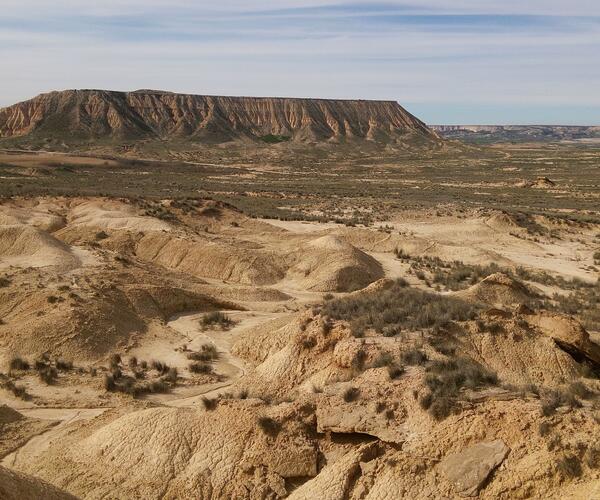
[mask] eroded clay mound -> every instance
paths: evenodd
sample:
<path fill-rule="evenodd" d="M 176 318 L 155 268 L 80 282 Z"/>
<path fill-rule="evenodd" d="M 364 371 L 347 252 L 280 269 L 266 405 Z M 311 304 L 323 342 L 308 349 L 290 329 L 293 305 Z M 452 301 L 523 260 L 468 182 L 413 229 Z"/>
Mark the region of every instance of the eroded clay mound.
<path fill-rule="evenodd" d="M 143 236 L 137 243 L 136 254 L 140 259 L 159 264 L 167 268 L 197 276 L 244 284 L 263 285 L 273 284 L 281 279 L 284 275 L 284 268 L 282 259 L 275 254 L 259 248 L 244 248 L 243 245 L 234 246 L 223 243 L 176 237 L 164 233 L 152 232 Z"/>
<path fill-rule="evenodd" d="M 72 208 L 69 214 L 69 226 L 94 228 L 98 230 L 118 230 L 141 231 L 172 231 L 172 226 L 168 223 L 159 219 L 138 214 L 134 206 L 114 201 L 106 200 L 92 200 L 94 201 L 84 202 Z"/>
<path fill-rule="evenodd" d="M 298 262 L 288 270 L 288 276 L 298 281 L 301 287 L 309 290 L 327 292 L 327 291 L 346 292 L 363 288 L 374 281 L 383 277 L 384 273 L 381 264 L 375 259 L 336 236 L 328 235 L 309 242 L 302 247 L 297 256 Z"/>
<path fill-rule="evenodd" d="M 55 266 L 63 268 L 73 268 L 79 266 L 80 260 L 73 254 L 68 246 L 45 231 L 27 225 L 5 225 L 0 227 L 0 254 L 1 264 L 22 267 L 38 267 Z"/>
<path fill-rule="evenodd" d="M 298 419 L 303 411 L 290 404 L 284 408 L 268 409 L 260 400 L 229 401 L 221 401 L 215 411 L 193 409 L 157 408 L 133 412 L 106 423 L 106 418 L 93 425 L 93 429 L 79 429 L 45 456 L 25 465 L 26 470 L 35 470 L 41 476 L 73 493 L 91 498 L 240 498 L 273 498 L 286 496 L 285 479 L 313 476 L 317 473 L 317 452 L 314 442 L 307 435 Z M 268 415 L 283 423 L 277 435 L 268 435 L 257 425 L 257 418 Z"/>
<path fill-rule="evenodd" d="M 192 291 L 168 286 L 138 284 L 109 287 L 97 289 L 89 297 L 80 290 L 72 297 L 65 292 L 45 289 L 23 290 L 16 284 L 6 288 L 0 288 L 0 314 L 4 322 L 0 327 L 0 339 L 6 347 L 4 361 L 15 355 L 30 358 L 48 351 L 75 360 L 96 361 L 119 346 L 126 345 L 135 337 L 146 332 L 151 321 L 160 324 L 175 313 L 191 310 L 210 310 L 220 307 L 230 308 L 234 305 Z M 42 316 L 37 312 L 41 310 L 47 311 Z"/>
<path fill-rule="evenodd" d="M 497 307 L 503 307 L 512 306 L 528 302 L 535 297 L 537 293 L 522 283 L 502 273 L 495 273 L 488 276 L 478 283 L 463 291 L 456 292 L 456 296 L 465 300 L 473 301 L 482 303 Z"/>
<path fill-rule="evenodd" d="M 53 500 L 76 500 L 76 497 L 61 490 L 41 480 L 34 477 L 10 470 L 0 466 L 0 498 L 3 500 L 32 500 L 36 499 Z"/>
<path fill-rule="evenodd" d="M 52 232 L 64 227 L 65 223 L 64 217 L 47 212 L 47 207 L 38 204 L 36 207 L 18 207 L 0 206 L 0 225 L 17 225 L 24 224 L 32 226 L 45 231 Z"/>

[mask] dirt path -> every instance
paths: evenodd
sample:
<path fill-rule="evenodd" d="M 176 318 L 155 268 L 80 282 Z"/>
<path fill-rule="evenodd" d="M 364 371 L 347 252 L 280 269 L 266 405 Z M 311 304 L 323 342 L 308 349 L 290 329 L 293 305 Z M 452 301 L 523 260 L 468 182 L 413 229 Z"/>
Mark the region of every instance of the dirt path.
<path fill-rule="evenodd" d="M 178 388 L 168 394 L 159 394 L 151 396 L 148 399 L 170 406 L 178 407 L 195 406 L 199 404 L 202 397 L 208 395 L 213 396 L 222 392 L 247 372 L 243 361 L 231 354 L 231 347 L 236 338 L 244 331 L 290 313 L 273 313 L 250 311 L 226 311 L 227 315 L 237 322 L 234 327 L 227 331 L 215 330 L 201 330 L 200 322 L 203 313 L 184 314 L 175 316 L 168 322 L 169 326 L 180 334 L 186 339 L 184 343 L 189 350 L 194 351 L 199 350 L 203 344 L 213 344 L 219 352 L 219 358 L 214 364 L 214 371 L 225 378 L 222 382 Z M 185 376 L 190 373 L 186 370 L 189 363 L 184 351 L 174 351 L 171 345 L 171 352 L 176 353 L 167 360 L 177 367 L 181 374 Z"/>
<path fill-rule="evenodd" d="M 196 350 L 205 343 L 211 343 L 217 347 L 220 355 L 214 366 L 216 372 L 225 378 L 221 382 L 177 388 L 172 393 L 156 395 L 148 398 L 168 406 L 179 407 L 198 407 L 204 395 L 215 396 L 230 386 L 245 373 L 245 367 L 242 360 L 231 354 L 230 349 L 236 337 L 246 330 L 290 313 L 274 313 L 239 311 L 227 311 L 228 315 L 238 323 L 228 331 L 212 330 L 203 331 L 200 326 L 201 313 L 184 314 L 173 317 L 167 324 L 183 337 L 181 344 L 192 350 Z M 18 468 L 20 464 L 27 462 L 41 455 L 68 432 L 70 424 L 79 420 L 93 419 L 110 408 L 79 409 L 75 408 L 34 408 L 19 408 L 19 412 L 27 417 L 58 422 L 55 426 L 31 439 L 23 446 L 5 457 L 0 464 L 6 467 Z M 153 344 L 140 348 L 141 352 L 147 351 L 158 359 L 165 359 L 173 366 L 177 366 L 184 377 L 186 374 L 188 361 L 183 352 L 175 350 L 173 344 L 167 342 L 162 346 Z"/>

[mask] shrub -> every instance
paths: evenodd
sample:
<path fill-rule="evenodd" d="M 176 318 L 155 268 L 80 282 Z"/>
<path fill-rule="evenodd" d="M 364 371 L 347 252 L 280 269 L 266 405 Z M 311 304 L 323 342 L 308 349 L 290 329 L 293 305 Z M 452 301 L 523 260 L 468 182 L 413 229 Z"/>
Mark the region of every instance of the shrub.
<path fill-rule="evenodd" d="M 306 349 L 311 349 L 317 345 L 317 341 L 312 337 L 308 337 L 310 338 L 306 338 L 302 339 L 301 343 L 303 348 Z"/>
<path fill-rule="evenodd" d="M 358 399 L 360 395 L 360 391 L 358 388 L 354 387 L 349 387 L 351 388 L 346 389 L 343 394 L 343 400 L 347 403 L 353 402 L 357 400 Z"/>
<path fill-rule="evenodd" d="M 171 367 L 165 376 L 165 380 L 174 383 L 177 381 L 178 377 L 178 373 L 177 368 L 173 367 Z"/>
<path fill-rule="evenodd" d="M 115 381 L 118 380 L 122 377 L 122 370 L 117 366 L 118 367 L 113 367 L 111 370 L 111 374 L 113 378 Z"/>
<path fill-rule="evenodd" d="M 19 398 L 24 400 L 29 398 L 29 396 L 24 386 L 20 384 L 16 384 L 11 381 L 8 381 L 5 385 L 6 388 L 12 392 L 15 397 Z"/>
<path fill-rule="evenodd" d="M 55 365 L 58 370 L 63 371 L 68 371 L 72 370 L 73 366 L 73 364 L 71 361 L 67 361 L 63 359 L 60 358 L 55 361 Z"/>
<path fill-rule="evenodd" d="M 397 365 L 390 365 L 392 366 L 388 366 L 388 374 L 390 378 L 390 379 L 394 380 L 398 378 L 404 374 L 406 370 L 403 366 Z"/>
<path fill-rule="evenodd" d="M 219 401 L 219 399 L 218 398 L 214 398 L 202 397 L 201 399 L 205 409 L 209 411 L 215 410 L 218 405 Z"/>
<path fill-rule="evenodd" d="M 269 417 L 262 416 L 257 419 L 257 422 L 261 430 L 266 434 L 271 437 L 276 437 L 281 430 L 281 424 L 275 420 Z"/>
<path fill-rule="evenodd" d="M 549 435 L 551 431 L 552 427 L 548 422 L 541 422 L 538 427 L 538 431 L 539 435 L 543 437 Z"/>
<path fill-rule="evenodd" d="M 545 393 L 542 399 L 541 412 L 543 416 L 549 416 L 553 414 L 559 406 L 568 406 L 572 408 L 576 408 L 581 407 L 581 403 L 575 398 L 573 394 L 558 390 L 552 390 Z"/>
<path fill-rule="evenodd" d="M 496 375 L 470 359 L 464 358 L 457 358 L 452 360 L 434 361 L 426 368 L 427 375 L 424 382 L 430 391 L 420 400 L 421 406 L 425 409 L 437 420 L 441 420 L 449 415 L 457 402 L 460 392 L 463 388 L 473 390 L 492 385 L 496 385 L 498 381 Z"/>
<path fill-rule="evenodd" d="M 220 311 L 210 312 L 211 313 L 204 314 L 201 320 L 201 327 L 204 329 L 215 326 L 217 326 L 224 330 L 231 328 L 235 323 L 230 317 Z"/>
<path fill-rule="evenodd" d="M 195 361 L 210 361 L 218 359 L 219 355 L 216 347 L 212 344 L 205 344 L 201 346 L 200 351 L 195 352 L 191 352 L 187 354 L 187 359 Z"/>
<path fill-rule="evenodd" d="M 0 277 L 0 288 L 8 287 L 11 283 L 11 282 L 8 278 L 4 277 Z"/>
<path fill-rule="evenodd" d="M 193 362 L 188 365 L 188 368 L 190 372 L 195 373 L 200 373 L 207 374 L 212 373 L 213 369 L 211 365 L 205 362 Z"/>
<path fill-rule="evenodd" d="M 322 328 L 322 332 L 325 336 L 329 334 L 333 328 L 333 324 L 329 318 L 327 318 L 323 321 Z"/>
<path fill-rule="evenodd" d="M 411 258 L 410 254 L 409 254 L 401 248 L 396 248 L 394 252 L 395 255 L 397 259 L 404 260 L 408 260 Z"/>
<path fill-rule="evenodd" d="M 104 389 L 107 391 L 114 391 L 116 386 L 115 385 L 114 377 L 110 374 L 106 374 L 104 377 Z"/>
<path fill-rule="evenodd" d="M 378 356 L 374 361 L 372 366 L 375 368 L 386 367 L 387 365 L 387 367 L 391 366 L 394 362 L 394 360 L 390 353 L 386 352 L 381 352 Z"/>
<path fill-rule="evenodd" d="M 128 360 L 128 364 L 131 369 L 137 367 L 138 363 L 137 357 L 135 356 L 130 356 Z"/>
<path fill-rule="evenodd" d="M 593 393 L 580 381 L 576 381 L 571 383 L 568 387 L 567 391 L 574 396 L 583 399 L 588 399 L 592 397 Z"/>
<path fill-rule="evenodd" d="M 429 338 L 429 343 L 433 348 L 437 352 L 446 356 L 454 356 L 456 352 L 456 348 L 451 338 L 444 336 L 440 335 L 436 335 Z"/>
<path fill-rule="evenodd" d="M 27 361 L 20 357 L 15 357 L 10 360 L 9 367 L 10 370 L 21 370 L 25 371 L 30 369 L 30 365 Z"/>
<path fill-rule="evenodd" d="M 563 478 L 571 478 L 580 477 L 582 473 L 581 463 L 578 457 L 574 455 L 566 455 L 557 460 L 557 469 Z"/>
<path fill-rule="evenodd" d="M 154 360 L 152 360 L 150 365 L 152 369 L 153 369 L 161 374 L 164 374 L 168 372 L 170 368 L 167 364 L 160 361 Z"/>
<path fill-rule="evenodd" d="M 55 382 L 58 375 L 56 368 L 48 366 L 38 371 L 38 375 L 40 379 L 45 383 L 49 385 L 53 384 Z"/>
<path fill-rule="evenodd" d="M 383 336 L 386 337 L 393 337 L 400 334 L 402 330 L 401 326 L 397 324 L 393 325 L 387 325 L 383 327 L 382 332 Z"/>
<path fill-rule="evenodd" d="M 119 366 L 120 365 L 122 361 L 121 356 L 117 353 L 115 353 L 111 355 L 109 359 L 109 363 L 111 367 Z"/>
<path fill-rule="evenodd" d="M 422 365 L 429 360 L 428 359 L 427 355 L 419 349 L 415 348 L 408 350 L 402 354 L 402 359 L 404 363 L 410 366 L 417 365 Z"/>
<path fill-rule="evenodd" d="M 287 141 L 288 141 L 292 138 L 289 136 L 272 134 L 269 134 L 259 137 L 260 140 L 268 144 L 275 144 Z"/>
<path fill-rule="evenodd" d="M 356 338 L 360 338 L 364 337 L 366 328 L 367 326 L 365 321 L 363 320 L 352 320 L 349 325 L 350 327 L 350 331 L 352 336 Z"/>

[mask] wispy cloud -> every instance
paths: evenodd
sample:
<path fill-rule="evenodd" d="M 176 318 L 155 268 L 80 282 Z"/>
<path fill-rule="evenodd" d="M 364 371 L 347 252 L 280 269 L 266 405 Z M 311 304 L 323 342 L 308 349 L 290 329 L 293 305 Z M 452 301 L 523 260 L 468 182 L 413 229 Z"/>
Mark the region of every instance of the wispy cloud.
<path fill-rule="evenodd" d="M 427 120 L 439 122 L 475 121 L 484 122 L 505 121 L 600 122 L 600 2 L 585 0 L 451 0 L 435 0 L 371 2 L 280 0 L 274 10 L 271 0 L 224 0 L 216 2 L 173 0 L 107 0 L 95 2 L 68 0 L 3 0 L 0 22 L 0 55 L 3 67 L 3 82 L 0 102 L 3 106 L 53 88 L 156 88 L 195 93 L 397 99 Z M 506 119 L 512 109 L 514 120 Z"/>

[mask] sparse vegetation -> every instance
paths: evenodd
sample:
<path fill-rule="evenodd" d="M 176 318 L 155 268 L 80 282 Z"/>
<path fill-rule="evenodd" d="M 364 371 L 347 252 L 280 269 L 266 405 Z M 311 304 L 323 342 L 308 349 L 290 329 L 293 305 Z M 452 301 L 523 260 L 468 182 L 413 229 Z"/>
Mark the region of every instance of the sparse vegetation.
<path fill-rule="evenodd" d="M 204 407 L 207 411 L 211 411 L 216 409 L 218 405 L 219 401 L 219 399 L 218 398 L 214 398 L 202 397 L 201 399 Z"/>
<path fill-rule="evenodd" d="M 579 458 L 575 455 L 565 455 L 558 459 L 556 464 L 558 472 L 563 478 L 568 479 L 576 478 L 581 476 L 582 472 L 581 462 Z"/>
<path fill-rule="evenodd" d="M 229 316 L 219 311 L 215 311 L 203 315 L 200 324 L 203 329 L 207 329 L 215 326 L 221 328 L 222 330 L 226 330 L 232 327 L 235 323 Z"/>
<path fill-rule="evenodd" d="M 219 355 L 216 346 L 212 344 L 205 344 L 201 346 L 200 351 L 191 352 L 187 353 L 186 357 L 190 360 L 197 361 L 213 361 L 218 359 Z"/>
<path fill-rule="evenodd" d="M 54 384 L 58 376 L 58 372 L 56 368 L 51 366 L 47 366 L 37 371 L 38 375 L 41 381 L 42 381 L 48 385 Z"/>
<path fill-rule="evenodd" d="M 576 408 L 581 407 L 581 403 L 577 399 L 574 394 L 560 390 L 549 390 L 544 393 L 542 399 L 541 410 L 542 416 L 549 416 L 555 413 L 556 409 L 562 406 L 567 406 L 571 408 Z"/>
<path fill-rule="evenodd" d="M 10 360 L 9 367 L 10 371 L 17 370 L 28 370 L 30 369 L 30 365 L 27 361 L 20 357 L 15 357 Z"/>
<path fill-rule="evenodd" d="M 417 329 L 442 327 L 453 321 L 462 321 L 474 319 L 479 310 L 478 306 L 453 298 L 433 294 L 409 287 L 405 280 L 397 280 L 391 287 L 358 296 L 347 297 L 328 301 L 323 304 L 323 313 L 335 320 L 347 320 L 352 325 L 364 325 L 382 334 L 387 326 L 402 329 Z"/>
<path fill-rule="evenodd" d="M 200 374 L 209 374 L 213 372 L 213 368 L 209 363 L 203 362 L 193 362 L 188 365 L 188 367 L 189 371 L 193 373 Z"/>
<path fill-rule="evenodd" d="M 405 364 L 410 366 L 413 365 L 421 365 L 425 364 L 428 360 L 427 355 L 421 350 L 417 348 L 412 348 L 402 354 L 402 360 Z"/>
<path fill-rule="evenodd" d="M 496 375 L 470 359 L 464 358 L 457 358 L 449 360 L 432 362 L 427 366 L 425 382 L 428 391 L 419 401 L 422 407 L 427 410 L 437 420 L 441 420 L 447 417 L 453 410 L 458 402 L 461 390 L 466 389 L 476 390 L 491 385 L 497 385 L 498 381 Z"/>

